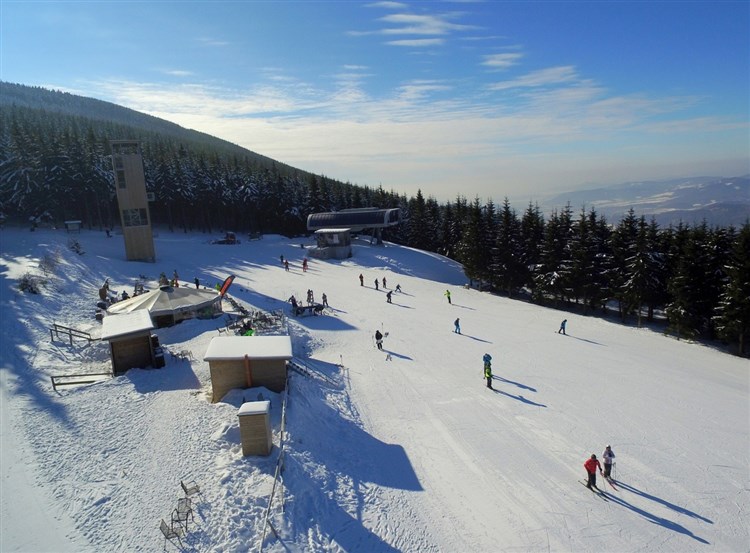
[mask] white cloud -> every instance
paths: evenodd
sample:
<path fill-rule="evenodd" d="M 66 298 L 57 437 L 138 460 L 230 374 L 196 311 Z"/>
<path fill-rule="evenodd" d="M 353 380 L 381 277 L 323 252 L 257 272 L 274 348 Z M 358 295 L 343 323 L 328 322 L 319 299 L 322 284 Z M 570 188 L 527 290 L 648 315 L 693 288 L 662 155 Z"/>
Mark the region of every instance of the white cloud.
<path fill-rule="evenodd" d="M 405 34 L 428 35 L 446 35 L 452 31 L 472 29 L 475 27 L 451 23 L 447 20 L 451 16 L 443 15 L 392 14 L 380 18 L 380 20 L 390 24 L 396 24 L 400 27 L 382 29 L 381 34 Z"/>
<path fill-rule="evenodd" d="M 223 40 L 214 39 L 209 37 L 200 37 L 196 39 L 203 45 L 213 47 L 222 47 L 229 46 L 230 42 Z"/>
<path fill-rule="evenodd" d="M 370 8 L 398 9 L 404 9 L 408 8 L 407 4 L 399 2 L 391 1 L 382 1 L 370 3 L 365 5 L 365 7 Z"/>
<path fill-rule="evenodd" d="M 539 190 L 551 184 L 570 187 L 586 180 L 586 167 L 601 171 L 604 161 L 612 166 L 628 166 L 622 158 L 664 149 L 653 143 L 683 132 L 686 137 L 706 131 L 722 131 L 730 124 L 713 118 L 680 118 L 680 111 L 694 102 L 695 98 L 650 98 L 643 95 L 616 96 L 590 81 L 569 82 L 576 73 L 570 68 L 536 73 L 522 82 L 564 84 L 555 88 L 530 88 L 508 100 L 493 98 L 491 102 L 450 95 L 454 84 L 439 80 L 412 80 L 401 84 L 384 97 L 371 97 L 362 85 L 363 74 L 353 70 L 340 74 L 333 90 L 324 90 L 294 79 L 287 82 L 270 81 L 248 90 L 224 89 L 216 86 L 113 81 L 94 83 L 101 98 L 216 136 L 296 167 L 362 185 L 379 184 L 412 194 L 417 188 L 448 199 L 456 194 L 444 192 L 460 183 L 471 182 L 469 193 L 501 196 L 517 194 L 530 185 Z M 500 181 L 507 187 L 502 193 L 491 193 Z M 724 157 L 741 156 L 735 151 L 726 151 Z M 706 159 L 693 153 L 689 162 Z"/>
<path fill-rule="evenodd" d="M 445 43 L 445 40 L 440 38 L 432 38 L 428 39 L 408 39 L 388 41 L 385 44 L 393 46 L 418 47 L 424 47 L 439 46 Z"/>
<path fill-rule="evenodd" d="M 185 70 L 164 70 L 163 73 L 171 76 L 180 77 L 184 77 L 193 76 L 194 74 L 193 72 Z"/>
<path fill-rule="evenodd" d="M 523 57 L 523 53 L 501 53 L 497 54 L 485 55 L 481 65 L 483 65 L 495 69 L 505 70 L 517 64 Z"/>
<path fill-rule="evenodd" d="M 494 83 L 488 87 L 492 90 L 504 90 L 514 88 L 541 87 L 549 85 L 573 82 L 579 78 L 573 66 L 559 66 L 540 70 L 529 73 L 516 79 Z"/>

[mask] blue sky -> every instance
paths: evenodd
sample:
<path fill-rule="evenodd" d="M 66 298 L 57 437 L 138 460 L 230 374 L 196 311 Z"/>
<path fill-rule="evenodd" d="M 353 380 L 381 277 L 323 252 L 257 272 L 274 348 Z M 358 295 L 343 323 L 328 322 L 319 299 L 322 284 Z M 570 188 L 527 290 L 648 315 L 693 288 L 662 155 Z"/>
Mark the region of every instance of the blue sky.
<path fill-rule="evenodd" d="M 549 193 L 628 181 L 703 175 L 735 176 L 750 172 L 750 1 L 687 2 L 439 1 L 415 2 L 298 1 L 0 1 L 0 80 L 63 90 L 120 104 L 230 141 L 293 166 L 344 181 L 412 194 L 418 189 L 443 201 L 462 196 L 527 201 Z"/>

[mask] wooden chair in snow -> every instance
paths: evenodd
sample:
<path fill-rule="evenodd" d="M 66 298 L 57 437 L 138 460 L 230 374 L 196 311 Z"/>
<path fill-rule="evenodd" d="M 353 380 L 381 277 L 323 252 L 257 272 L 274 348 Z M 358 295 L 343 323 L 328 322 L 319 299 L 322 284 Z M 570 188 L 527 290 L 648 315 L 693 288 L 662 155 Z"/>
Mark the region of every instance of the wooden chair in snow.
<path fill-rule="evenodd" d="M 202 500 L 202 494 L 199 485 L 193 480 L 185 482 L 181 480 L 181 486 L 187 498 L 190 498 L 195 495 L 200 495 Z"/>
<path fill-rule="evenodd" d="M 166 550 L 166 545 L 167 539 L 174 544 L 175 539 L 178 541 L 180 549 L 183 549 L 183 545 L 180 539 L 185 536 L 184 530 L 178 525 L 175 529 L 174 525 L 170 527 L 162 518 L 160 526 L 160 529 L 165 539 L 164 543 L 163 550 Z"/>

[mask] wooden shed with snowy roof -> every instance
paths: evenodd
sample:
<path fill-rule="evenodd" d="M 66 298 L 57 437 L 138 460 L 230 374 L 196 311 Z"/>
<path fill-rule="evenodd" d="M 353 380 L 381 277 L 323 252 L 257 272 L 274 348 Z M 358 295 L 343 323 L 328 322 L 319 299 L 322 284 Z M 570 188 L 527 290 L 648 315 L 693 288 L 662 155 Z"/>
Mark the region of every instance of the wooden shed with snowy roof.
<path fill-rule="evenodd" d="M 155 358 L 155 344 L 151 335 L 154 325 L 148 311 L 140 310 L 125 314 L 105 316 L 102 322 L 102 330 L 101 341 L 109 341 L 113 373 L 117 375 L 122 374 L 132 368 L 156 367 L 158 365 Z"/>
<path fill-rule="evenodd" d="M 292 349 L 290 336 L 219 336 L 212 339 L 204 357 L 209 365 L 213 396 L 212 402 L 220 401 L 230 389 L 263 386 L 278 393 L 285 389 L 287 373 L 287 361 L 292 360 Z"/>

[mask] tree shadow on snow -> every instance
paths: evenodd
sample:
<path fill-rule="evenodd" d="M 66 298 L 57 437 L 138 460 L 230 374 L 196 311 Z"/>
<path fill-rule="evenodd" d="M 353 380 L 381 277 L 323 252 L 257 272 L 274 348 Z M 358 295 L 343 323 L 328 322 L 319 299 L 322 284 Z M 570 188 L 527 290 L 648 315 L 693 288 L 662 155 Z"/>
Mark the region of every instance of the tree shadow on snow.
<path fill-rule="evenodd" d="M 612 502 L 627 508 L 638 514 L 639 514 L 651 522 L 658 525 L 690 537 L 704 544 L 709 544 L 710 542 L 694 534 L 689 530 L 683 526 L 677 523 L 655 515 L 631 504 L 620 497 L 610 493 L 607 493 L 607 498 Z M 617 483 L 622 486 L 620 482 Z"/>
<path fill-rule="evenodd" d="M 650 500 L 661 504 L 677 512 L 700 520 L 708 523 L 713 524 L 713 521 L 684 508 L 657 497 L 649 494 L 622 482 L 617 481 L 618 488 L 619 487 Z"/>

